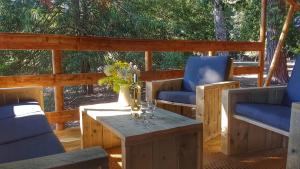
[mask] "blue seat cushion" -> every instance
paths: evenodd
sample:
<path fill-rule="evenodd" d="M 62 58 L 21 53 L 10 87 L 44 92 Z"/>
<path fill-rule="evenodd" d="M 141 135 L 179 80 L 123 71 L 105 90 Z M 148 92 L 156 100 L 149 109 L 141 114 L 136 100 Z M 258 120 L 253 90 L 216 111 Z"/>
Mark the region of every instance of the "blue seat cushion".
<path fill-rule="evenodd" d="M 291 107 L 279 105 L 263 104 L 257 104 L 241 103 L 237 103 L 235 109 L 235 114 L 255 120 L 271 126 L 288 132 L 290 127 L 290 125 Z"/>
<path fill-rule="evenodd" d="M 196 90 L 196 86 L 201 85 L 219 82 L 226 80 L 225 78 L 227 71 L 228 61 L 229 57 L 225 56 L 217 56 L 213 57 L 201 56 L 203 57 L 197 56 L 193 56 L 188 59 L 185 67 L 185 71 L 184 75 L 183 82 L 182 90 L 186 91 L 195 92 Z"/>
<path fill-rule="evenodd" d="M 196 104 L 196 94 L 195 92 L 179 91 L 160 91 L 157 98 L 160 100 L 163 100 L 172 102 L 188 104 Z"/>
<path fill-rule="evenodd" d="M 283 101 L 283 104 L 289 106 L 294 102 L 300 102 L 300 67 L 300 56 L 298 56 L 295 63 L 291 76 L 289 80 Z"/>
<path fill-rule="evenodd" d="M 52 132 L 52 130 L 43 112 L 40 107 L 37 103 L 31 103 L 25 102 L 27 103 L 22 103 L 4 106 L 0 108 L 0 134 L 1 132 L 0 140 L 0 144 L 4 144 L 10 142 L 27 138 L 45 133 Z"/>
<path fill-rule="evenodd" d="M 64 148 L 63 147 L 53 132 L 49 132 L 51 133 L 47 133 L 33 137 L 18 141 L 0 145 L 0 163 L 16 161 L 19 160 L 23 160 L 32 158 L 44 156 L 51 155 L 64 152 Z"/>

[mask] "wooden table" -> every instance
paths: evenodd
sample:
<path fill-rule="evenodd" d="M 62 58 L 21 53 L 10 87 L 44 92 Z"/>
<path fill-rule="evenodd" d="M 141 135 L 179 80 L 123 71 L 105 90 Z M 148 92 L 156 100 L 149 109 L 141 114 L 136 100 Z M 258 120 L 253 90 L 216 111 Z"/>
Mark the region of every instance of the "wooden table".
<path fill-rule="evenodd" d="M 129 107 L 120 107 L 115 103 L 107 103 L 105 104 L 100 104 L 84 106 L 80 106 L 80 117 L 82 141 L 82 147 L 84 148 L 96 146 L 101 146 L 104 148 L 110 148 L 121 145 L 122 153 L 122 163 L 123 169 L 202 169 L 202 153 L 203 149 L 202 140 L 202 123 L 168 111 L 161 109 L 156 110 L 154 119 L 149 119 L 149 123 L 145 124 L 144 120 L 135 120 L 131 118 Z"/>

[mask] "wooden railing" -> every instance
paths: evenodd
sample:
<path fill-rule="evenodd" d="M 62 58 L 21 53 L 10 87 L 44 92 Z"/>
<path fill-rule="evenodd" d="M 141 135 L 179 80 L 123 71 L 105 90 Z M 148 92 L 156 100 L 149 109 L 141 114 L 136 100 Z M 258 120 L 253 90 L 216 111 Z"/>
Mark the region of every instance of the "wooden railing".
<path fill-rule="evenodd" d="M 22 87 L 31 86 L 54 87 L 55 95 L 55 112 L 50 112 L 46 113 L 48 119 L 50 123 L 63 123 L 67 121 L 71 121 L 78 120 L 78 110 L 64 110 L 63 103 L 63 86 L 67 86 L 93 84 L 97 83 L 100 78 L 104 77 L 104 73 L 90 73 L 68 74 L 64 74 L 62 70 L 62 51 L 122 51 L 128 52 L 132 51 L 139 52 L 145 52 L 145 72 L 141 72 L 141 79 L 145 81 L 173 78 L 178 78 L 183 76 L 183 70 L 155 71 L 152 70 L 152 52 L 208 52 L 213 53 L 221 51 L 257 51 L 263 54 L 265 46 L 263 42 L 243 42 L 221 41 L 200 41 L 178 40 L 149 40 L 127 39 L 122 39 L 98 37 L 83 37 L 59 35 L 24 34 L 9 33 L 0 33 L 0 50 L 52 50 L 53 74 L 41 75 L 4 76 L 0 76 L 0 88 Z M 234 75 L 247 74 L 259 74 L 259 81 L 262 81 L 263 65 L 259 64 L 258 66 L 250 67 L 234 67 Z M 58 125 L 58 128 L 62 128 L 63 125 Z"/>

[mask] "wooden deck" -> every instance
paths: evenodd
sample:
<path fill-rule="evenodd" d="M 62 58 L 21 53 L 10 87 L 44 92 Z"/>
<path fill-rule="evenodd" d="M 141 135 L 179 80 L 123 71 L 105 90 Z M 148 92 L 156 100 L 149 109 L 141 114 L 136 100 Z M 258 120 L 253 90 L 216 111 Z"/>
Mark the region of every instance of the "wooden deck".
<path fill-rule="evenodd" d="M 278 149 L 265 152 L 254 153 L 241 156 L 228 157 L 220 153 L 220 138 L 217 138 L 205 144 L 204 149 L 204 169 L 284 169 L 286 161 L 286 149 Z M 80 128 L 72 128 L 61 131 L 56 132 L 57 135 L 67 151 L 71 151 L 75 150 L 80 149 L 81 140 L 80 139 Z M 113 149 L 109 149 L 108 152 L 110 156 L 110 169 L 121 169 L 121 152 L 120 148 L 115 148 Z"/>

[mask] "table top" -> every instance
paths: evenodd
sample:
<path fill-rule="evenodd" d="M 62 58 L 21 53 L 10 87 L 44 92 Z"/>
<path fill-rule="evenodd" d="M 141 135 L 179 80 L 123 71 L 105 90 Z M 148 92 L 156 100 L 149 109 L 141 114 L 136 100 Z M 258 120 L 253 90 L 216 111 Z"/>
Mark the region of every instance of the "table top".
<path fill-rule="evenodd" d="M 115 103 L 109 103 L 89 105 L 80 107 L 80 113 L 85 112 L 91 117 L 99 122 L 107 128 L 113 131 L 120 139 L 127 140 L 132 140 L 143 137 L 143 139 L 164 134 L 170 134 L 178 132 L 189 132 L 193 130 L 197 131 L 202 129 L 202 123 L 198 121 L 191 119 L 163 109 L 157 108 L 154 113 L 154 119 L 147 118 L 147 123 L 142 119 L 132 119 L 131 114 L 130 107 L 121 107 L 117 105 L 119 104 Z"/>

